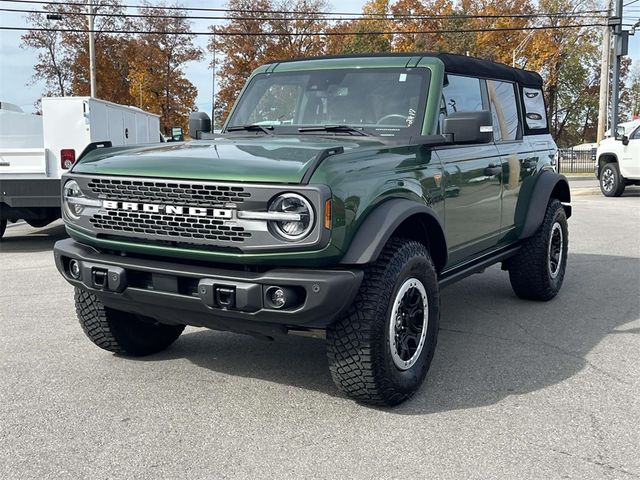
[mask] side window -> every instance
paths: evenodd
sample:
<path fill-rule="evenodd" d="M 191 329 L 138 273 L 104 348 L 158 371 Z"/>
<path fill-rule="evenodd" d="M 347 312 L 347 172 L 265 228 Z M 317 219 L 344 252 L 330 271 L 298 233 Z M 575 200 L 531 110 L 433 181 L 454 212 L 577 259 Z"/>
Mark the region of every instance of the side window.
<path fill-rule="evenodd" d="M 524 87 L 523 90 L 523 96 L 525 112 L 525 119 L 527 128 L 532 130 L 539 129 L 547 129 L 547 118 L 542 90 Z"/>
<path fill-rule="evenodd" d="M 635 140 L 640 140 L 640 128 L 639 126 L 631 136 L 630 139 Z"/>
<path fill-rule="evenodd" d="M 456 112 L 479 111 L 483 109 L 480 80 L 476 78 L 451 75 L 447 75 L 448 83 L 443 89 L 443 114 L 448 115 Z"/>
<path fill-rule="evenodd" d="M 519 139 L 520 125 L 514 84 L 507 82 L 488 80 L 487 85 L 493 120 L 494 141 L 510 141 Z"/>

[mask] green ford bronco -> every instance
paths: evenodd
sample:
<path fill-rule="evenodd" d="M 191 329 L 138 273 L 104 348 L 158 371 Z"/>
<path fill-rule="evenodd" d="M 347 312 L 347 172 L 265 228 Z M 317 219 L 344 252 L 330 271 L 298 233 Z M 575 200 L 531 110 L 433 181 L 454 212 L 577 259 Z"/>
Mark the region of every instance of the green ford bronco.
<path fill-rule="evenodd" d="M 207 115 L 198 112 L 189 119 L 192 141 L 149 146 L 95 148 L 80 159 L 62 181 L 63 215 L 70 238 L 55 244 L 55 261 L 60 272 L 75 288 L 76 313 L 87 336 L 99 347 L 123 355 L 148 355 L 165 349 L 178 338 L 186 325 L 243 333 L 270 339 L 286 333 L 325 336 L 330 372 L 338 389 L 362 402 L 392 406 L 410 397 L 423 382 L 434 354 L 439 325 L 441 288 L 499 262 L 507 272 L 515 294 L 523 299 L 549 301 L 562 286 L 567 260 L 570 191 L 566 179 L 554 171 L 556 148 L 548 127 L 540 75 L 479 59 L 447 54 L 404 54 L 395 55 L 319 58 L 271 63 L 260 67 L 250 76 L 220 134 L 212 133 Z"/>

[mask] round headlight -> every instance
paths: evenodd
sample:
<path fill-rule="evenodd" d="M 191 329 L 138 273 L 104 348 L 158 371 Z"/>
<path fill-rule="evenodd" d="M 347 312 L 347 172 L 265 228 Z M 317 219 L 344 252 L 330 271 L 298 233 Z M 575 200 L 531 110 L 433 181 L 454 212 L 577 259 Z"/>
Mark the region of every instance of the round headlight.
<path fill-rule="evenodd" d="M 80 218 L 84 209 L 83 205 L 74 201 L 76 199 L 85 197 L 78 184 L 75 180 L 69 180 L 64 184 L 63 193 L 63 202 L 65 213 L 72 219 L 76 220 Z"/>
<path fill-rule="evenodd" d="M 288 214 L 292 214 L 295 219 L 279 220 L 273 220 L 268 223 L 277 235 L 287 240 L 293 241 L 302 239 L 310 233 L 314 225 L 314 214 L 313 209 L 309 201 L 302 196 L 294 193 L 285 193 L 275 198 L 271 203 L 269 207 L 269 212 Z"/>

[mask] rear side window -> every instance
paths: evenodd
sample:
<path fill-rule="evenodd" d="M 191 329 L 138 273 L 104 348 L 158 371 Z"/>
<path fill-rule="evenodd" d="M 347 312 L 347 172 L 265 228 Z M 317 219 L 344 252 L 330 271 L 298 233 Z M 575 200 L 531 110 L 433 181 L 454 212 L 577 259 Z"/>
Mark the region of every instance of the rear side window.
<path fill-rule="evenodd" d="M 487 84 L 489 99 L 493 120 L 494 140 L 498 142 L 501 141 L 510 141 L 517 140 L 520 136 L 520 124 L 516 96 L 514 84 L 507 82 L 488 80 Z"/>
<path fill-rule="evenodd" d="M 524 87 L 523 90 L 523 98 L 524 104 L 526 125 L 528 129 L 532 130 L 547 129 L 547 120 L 544 99 L 542 90 Z"/>

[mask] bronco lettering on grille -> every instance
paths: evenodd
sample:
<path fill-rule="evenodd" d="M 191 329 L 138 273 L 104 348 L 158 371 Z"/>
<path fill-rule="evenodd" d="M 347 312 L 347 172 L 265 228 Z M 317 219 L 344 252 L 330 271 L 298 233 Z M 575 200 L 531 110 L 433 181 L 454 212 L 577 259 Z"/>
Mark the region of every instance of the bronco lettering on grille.
<path fill-rule="evenodd" d="M 103 200 L 102 204 L 103 208 L 111 210 L 136 211 L 148 213 L 175 215 L 201 216 L 203 217 L 210 216 L 214 218 L 225 219 L 233 219 L 233 209 L 226 209 L 214 208 L 210 209 L 202 207 L 187 207 L 171 205 L 152 204 Z"/>

